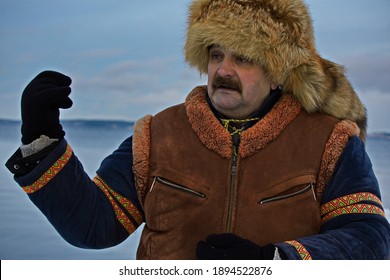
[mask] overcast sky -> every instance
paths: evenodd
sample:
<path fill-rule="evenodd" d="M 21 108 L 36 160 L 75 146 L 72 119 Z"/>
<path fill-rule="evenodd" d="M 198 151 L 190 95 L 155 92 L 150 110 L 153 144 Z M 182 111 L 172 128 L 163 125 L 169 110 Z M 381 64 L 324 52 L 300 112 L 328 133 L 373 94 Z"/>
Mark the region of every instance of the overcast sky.
<path fill-rule="evenodd" d="M 195 86 L 205 82 L 205 77 L 200 77 L 196 71 L 188 68 L 184 61 L 183 46 L 185 37 L 187 8 L 190 0 L 144 0 L 140 1 L 114 0 L 0 0 L 0 118 L 20 119 L 20 95 L 27 83 L 42 70 L 49 69 L 60 71 L 73 78 L 72 95 L 75 104 L 71 109 L 62 112 L 62 118 L 108 119 L 134 120 L 148 113 L 153 114 L 166 107 L 182 102 L 190 90 Z M 390 91 L 387 86 L 390 79 L 390 0 L 307 0 L 313 17 L 318 49 L 322 56 L 344 65 L 348 70 L 347 74 L 369 111 L 369 132 L 390 131 Z"/>

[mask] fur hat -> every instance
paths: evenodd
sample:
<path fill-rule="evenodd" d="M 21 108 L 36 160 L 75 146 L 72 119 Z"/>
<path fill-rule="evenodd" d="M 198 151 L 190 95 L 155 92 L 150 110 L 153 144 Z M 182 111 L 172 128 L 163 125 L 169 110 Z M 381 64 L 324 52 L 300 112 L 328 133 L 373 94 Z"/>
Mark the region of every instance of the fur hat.
<path fill-rule="evenodd" d="M 285 93 L 294 95 L 300 102 L 305 110 L 309 112 L 316 112 L 321 111 L 341 119 L 349 119 L 356 122 L 361 130 L 361 137 L 365 139 L 366 127 L 366 110 L 344 74 L 345 70 L 342 66 L 324 59 L 317 53 L 311 16 L 303 0 L 195 0 L 190 4 L 185 52 L 186 60 L 191 66 L 195 67 L 202 73 L 207 73 L 208 57 L 208 49 L 212 44 L 216 44 L 246 57 L 254 62 L 263 66 L 272 81 L 282 86 Z"/>

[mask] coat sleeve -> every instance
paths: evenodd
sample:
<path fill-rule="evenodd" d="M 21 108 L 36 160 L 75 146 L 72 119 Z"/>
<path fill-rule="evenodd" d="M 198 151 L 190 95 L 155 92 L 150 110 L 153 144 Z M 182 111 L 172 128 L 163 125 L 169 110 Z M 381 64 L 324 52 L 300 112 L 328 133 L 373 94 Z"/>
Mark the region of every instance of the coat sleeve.
<path fill-rule="evenodd" d="M 132 168 L 132 136 L 124 141 L 116 151 L 103 160 L 96 176 L 92 179 L 87 175 L 78 159 L 65 139 L 30 172 L 23 176 L 15 177 L 16 181 L 28 195 L 31 200 L 47 218 L 63 238 L 71 244 L 78 247 L 98 249 L 114 246 L 125 240 L 143 221 L 143 213 L 135 189 Z"/>
<path fill-rule="evenodd" d="M 352 137 L 347 144 L 339 160 L 333 177 L 326 189 L 321 202 L 321 212 L 322 224 L 319 234 L 277 244 L 283 251 L 289 259 L 388 259 L 390 247 L 390 227 L 384 213 L 379 186 L 363 143 L 358 137 Z"/>

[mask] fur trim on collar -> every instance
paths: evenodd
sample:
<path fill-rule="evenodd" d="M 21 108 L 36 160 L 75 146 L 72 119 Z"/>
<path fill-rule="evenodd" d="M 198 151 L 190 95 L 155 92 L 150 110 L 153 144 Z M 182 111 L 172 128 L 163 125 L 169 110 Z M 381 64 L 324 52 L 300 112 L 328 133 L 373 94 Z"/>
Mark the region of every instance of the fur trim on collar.
<path fill-rule="evenodd" d="M 298 101 L 290 95 L 283 95 L 279 101 L 275 105 L 273 109 L 262 119 L 256 124 L 242 133 L 239 151 L 240 155 L 244 158 L 252 155 L 261 149 L 265 148 L 267 144 L 276 139 L 284 130 L 298 115 L 301 111 L 301 107 Z"/>
<path fill-rule="evenodd" d="M 230 158 L 232 154 L 232 143 L 230 134 L 228 132 L 217 119 L 211 110 L 206 99 L 207 89 L 204 85 L 196 88 L 187 96 L 185 103 L 187 115 L 190 123 L 194 131 L 198 136 L 202 143 L 208 148 L 216 152 L 224 158 Z"/>
<path fill-rule="evenodd" d="M 187 98 L 185 104 L 188 118 L 193 130 L 198 136 L 201 142 L 208 148 L 214 151 L 225 158 L 231 158 L 232 154 L 232 145 L 231 136 L 214 115 L 209 106 L 206 99 L 207 89 L 204 85 L 194 89 Z M 284 95 L 270 112 L 261 120 L 253 126 L 242 133 L 239 151 L 240 156 L 244 158 L 252 155 L 278 137 L 286 127 L 290 123 L 297 117 L 301 110 L 299 102 L 290 95 Z"/>

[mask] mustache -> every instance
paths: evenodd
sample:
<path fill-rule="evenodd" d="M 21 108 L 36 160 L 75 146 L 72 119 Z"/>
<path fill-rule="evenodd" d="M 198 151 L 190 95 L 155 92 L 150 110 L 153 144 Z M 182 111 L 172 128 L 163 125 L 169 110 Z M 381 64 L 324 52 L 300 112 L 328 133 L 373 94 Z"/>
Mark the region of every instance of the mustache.
<path fill-rule="evenodd" d="M 215 90 L 219 88 L 226 88 L 238 91 L 240 94 L 242 91 L 242 87 L 240 82 L 232 78 L 228 78 L 219 76 L 216 76 L 212 84 L 213 89 Z"/>

